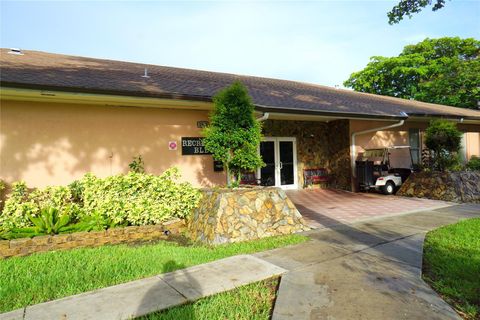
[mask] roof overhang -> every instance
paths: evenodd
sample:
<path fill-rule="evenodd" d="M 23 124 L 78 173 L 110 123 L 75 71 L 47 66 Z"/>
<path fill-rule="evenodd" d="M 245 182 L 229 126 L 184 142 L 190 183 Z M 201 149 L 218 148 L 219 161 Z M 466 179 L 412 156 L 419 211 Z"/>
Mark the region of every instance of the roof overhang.
<path fill-rule="evenodd" d="M 212 110 L 212 102 L 167 98 L 145 97 L 105 94 L 87 93 L 29 89 L 5 87 L 0 87 L 0 98 L 5 100 L 22 101 L 47 102 L 62 103 L 87 104 L 111 106 L 125 106 L 140 107 L 185 109 L 206 110 Z"/>
<path fill-rule="evenodd" d="M 212 110 L 214 104 L 205 97 L 191 97 L 181 96 L 173 94 L 164 96 L 141 96 L 121 94 L 95 93 L 77 92 L 56 90 L 23 88 L 3 86 L 0 89 L 0 98 L 5 100 L 43 102 L 86 104 L 110 106 L 137 107 L 160 108 L 171 109 Z M 269 119 L 278 120 L 319 121 L 328 121 L 344 119 L 397 121 L 408 118 L 409 121 L 416 121 L 423 122 L 435 119 L 441 118 L 468 124 L 480 124 L 480 117 L 469 117 L 450 115 L 410 114 L 406 117 L 405 114 L 393 115 L 371 115 L 373 114 L 331 112 L 318 110 L 294 109 L 282 108 L 255 104 L 256 112 L 262 113 L 267 112 L 270 114 Z"/>

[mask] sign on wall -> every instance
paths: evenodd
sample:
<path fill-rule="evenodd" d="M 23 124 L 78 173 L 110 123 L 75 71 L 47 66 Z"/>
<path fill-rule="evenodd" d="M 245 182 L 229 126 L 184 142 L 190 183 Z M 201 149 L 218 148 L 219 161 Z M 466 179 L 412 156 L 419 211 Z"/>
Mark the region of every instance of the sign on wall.
<path fill-rule="evenodd" d="M 177 141 L 170 141 L 169 140 L 168 145 L 169 150 L 177 150 Z"/>
<path fill-rule="evenodd" d="M 182 155 L 207 155 L 212 154 L 206 151 L 203 142 L 203 138 L 201 137 L 182 137 L 181 139 Z"/>

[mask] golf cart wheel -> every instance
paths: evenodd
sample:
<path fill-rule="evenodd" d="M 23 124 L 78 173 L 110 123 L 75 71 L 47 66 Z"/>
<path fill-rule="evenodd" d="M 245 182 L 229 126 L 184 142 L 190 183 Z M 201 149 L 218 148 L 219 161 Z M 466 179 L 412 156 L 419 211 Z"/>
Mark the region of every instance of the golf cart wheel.
<path fill-rule="evenodd" d="M 384 194 L 389 195 L 390 195 L 394 194 L 395 190 L 395 184 L 393 182 L 389 181 L 388 181 L 383 188 L 383 190 Z"/>

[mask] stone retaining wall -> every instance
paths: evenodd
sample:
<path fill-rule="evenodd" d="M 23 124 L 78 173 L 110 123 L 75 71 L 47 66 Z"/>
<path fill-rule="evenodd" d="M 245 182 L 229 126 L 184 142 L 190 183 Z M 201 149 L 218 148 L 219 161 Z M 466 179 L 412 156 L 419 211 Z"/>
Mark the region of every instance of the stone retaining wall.
<path fill-rule="evenodd" d="M 404 196 L 417 197 L 456 202 L 471 202 L 480 203 L 480 172 L 476 171 L 464 171 L 462 172 L 426 172 L 414 173 L 406 180 L 397 193 L 400 196 Z"/>
<path fill-rule="evenodd" d="M 288 234 L 308 230 L 305 222 L 293 203 L 287 197 L 284 191 L 278 188 L 271 187 L 265 188 L 259 187 L 240 189 L 208 189 L 202 190 L 203 198 L 200 204 L 187 224 L 188 232 L 191 239 L 209 244 L 217 244 L 249 240 L 271 236 Z"/>
<path fill-rule="evenodd" d="M 78 232 L 78 233 L 42 236 L 27 238 L 0 241 L 0 259 L 16 256 L 23 256 L 38 252 L 79 248 L 86 247 L 95 247 L 108 244 L 117 244 L 166 239 L 165 231 L 167 230 L 172 234 L 177 234 L 185 230 L 185 222 L 182 220 L 174 220 L 159 225 L 141 226 L 133 226 L 121 228 L 115 228 L 104 231 L 92 232 Z"/>

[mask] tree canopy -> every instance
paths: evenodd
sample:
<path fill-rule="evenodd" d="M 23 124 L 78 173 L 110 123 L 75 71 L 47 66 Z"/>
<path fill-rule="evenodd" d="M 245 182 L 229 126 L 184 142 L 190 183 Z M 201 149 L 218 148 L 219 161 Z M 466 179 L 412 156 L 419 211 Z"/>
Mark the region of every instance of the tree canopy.
<path fill-rule="evenodd" d="M 432 2 L 434 2 L 432 9 L 433 12 L 444 7 L 445 3 L 445 0 L 400 0 L 398 4 L 393 7 L 391 11 L 387 13 L 388 18 L 389 20 L 389 24 L 393 24 L 398 23 L 403 20 L 404 16 L 412 17 L 412 14 L 417 13 L 427 6 L 432 5 Z"/>
<path fill-rule="evenodd" d="M 207 151 L 212 152 L 214 159 L 222 162 L 227 172 L 227 178 L 229 186 L 238 179 L 242 170 L 251 171 L 263 165 L 262 159 L 258 152 L 258 147 L 261 140 L 261 125 L 254 117 L 254 106 L 246 88 L 241 82 L 237 81 L 230 86 L 219 92 L 213 99 L 214 105 L 214 109 L 210 116 L 210 124 L 204 131 L 204 144 Z"/>
<path fill-rule="evenodd" d="M 480 101 L 480 41 L 472 38 L 463 39 L 456 37 L 446 37 L 437 39 L 426 39 L 418 44 L 405 46 L 400 56 L 392 57 L 373 56 L 363 70 L 351 74 L 350 78 L 344 82 L 344 85 L 357 91 L 391 96 L 459 107 L 476 109 L 478 101 Z"/>

